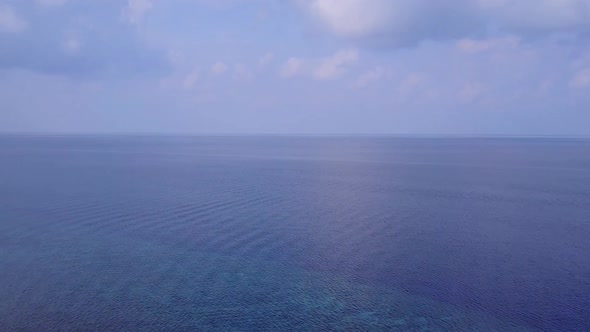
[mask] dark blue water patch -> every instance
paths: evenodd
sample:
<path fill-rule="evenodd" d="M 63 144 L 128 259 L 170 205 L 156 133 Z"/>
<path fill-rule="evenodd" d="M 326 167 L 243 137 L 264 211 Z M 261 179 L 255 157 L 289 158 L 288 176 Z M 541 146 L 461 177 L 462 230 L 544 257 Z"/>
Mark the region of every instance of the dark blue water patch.
<path fill-rule="evenodd" d="M 511 330 L 582 331 L 590 329 L 590 259 L 590 141 L 559 139 L 451 139 L 264 137 L 193 138 L 183 137 L 13 137 L 0 137 L 0 299 L 0 325 L 9 330 L 320 330 L 430 330 L 434 331 Z"/>

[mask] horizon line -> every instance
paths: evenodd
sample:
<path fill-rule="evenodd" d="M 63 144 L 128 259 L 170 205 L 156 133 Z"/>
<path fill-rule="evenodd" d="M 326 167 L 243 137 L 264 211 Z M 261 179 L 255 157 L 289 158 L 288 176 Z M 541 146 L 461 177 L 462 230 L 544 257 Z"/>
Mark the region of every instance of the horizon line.
<path fill-rule="evenodd" d="M 430 133 L 426 134 L 420 133 L 274 133 L 270 132 L 250 133 L 175 133 L 153 132 L 4 132 L 0 131 L 0 136 L 41 136 L 45 137 L 72 136 L 115 136 L 138 137 L 319 137 L 380 137 L 413 138 L 552 138 L 575 139 L 590 139 L 590 134 L 584 135 L 542 134 L 462 134 Z"/>

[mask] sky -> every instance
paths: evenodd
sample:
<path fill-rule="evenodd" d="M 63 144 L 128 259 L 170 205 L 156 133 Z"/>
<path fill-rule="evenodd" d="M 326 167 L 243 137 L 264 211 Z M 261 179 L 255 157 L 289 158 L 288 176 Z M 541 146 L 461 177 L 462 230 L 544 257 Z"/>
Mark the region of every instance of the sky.
<path fill-rule="evenodd" d="M 368 134 L 535 135 L 590 136 L 590 0 L 80 0 L 0 0 L 0 132 L 63 133 L 260 134 Z"/>

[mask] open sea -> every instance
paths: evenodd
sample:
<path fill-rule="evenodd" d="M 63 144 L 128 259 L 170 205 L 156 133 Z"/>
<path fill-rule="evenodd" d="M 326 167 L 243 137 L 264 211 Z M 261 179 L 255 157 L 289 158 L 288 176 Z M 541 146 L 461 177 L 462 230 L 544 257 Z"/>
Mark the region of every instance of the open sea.
<path fill-rule="evenodd" d="M 590 140 L 535 138 L 448 138 L 259 136 L 239 137 L 49 136 L 0 135 L 0 331 L 590 331 Z"/>

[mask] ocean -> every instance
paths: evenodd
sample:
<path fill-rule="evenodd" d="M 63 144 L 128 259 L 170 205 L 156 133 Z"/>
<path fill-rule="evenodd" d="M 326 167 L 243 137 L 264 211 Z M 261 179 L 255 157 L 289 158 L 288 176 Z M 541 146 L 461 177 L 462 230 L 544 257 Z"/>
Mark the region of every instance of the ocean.
<path fill-rule="evenodd" d="M 538 138 L 230 136 L 202 137 L 53 135 L 0 135 L 0 331 L 590 331 L 590 139 Z"/>

